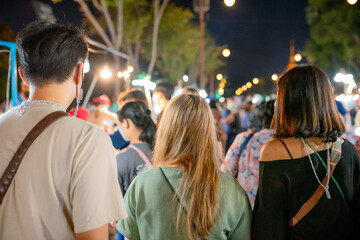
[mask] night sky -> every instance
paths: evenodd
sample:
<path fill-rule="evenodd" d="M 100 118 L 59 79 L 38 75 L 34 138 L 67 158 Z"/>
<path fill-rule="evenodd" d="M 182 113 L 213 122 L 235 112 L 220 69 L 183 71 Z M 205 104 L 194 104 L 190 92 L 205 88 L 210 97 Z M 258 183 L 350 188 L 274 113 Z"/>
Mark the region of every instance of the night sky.
<path fill-rule="evenodd" d="M 222 0 L 211 0 L 211 7 L 210 11 L 207 15 L 207 28 L 211 33 L 219 45 L 226 45 L 231 51 L 231 55 L 227 60 L 227 71 L 228 81 L 225 91 L 226 95 L 232 95 L 237 88 L 256 77 L 263 81 L 271 82 L 270 78 L 273 73 L 277 73 L 281 74 L 287 66 L 289 55 L 289 43 L 291 39 L 295 40 L 296 51 L 301 52 L 309 35 L 309 29 L 306 23 L 305 14 L 305 9 L 307 4 L 307 0 L 236 0 L 235 5 L 231 8 L 226 7 Z M 0 9 L 0 21 L 12 27 L 16 32 L 28 23 L 37 19 L 30 0 L 15 0 L 7 1 L 1 0 L 2 6 Z M 55 14 L 59 22 L 69 22 L 80 25 L 81 18 L 81 14 L 78 10 L 78 5 L 70 0 L 66 0 L 60 4 L 53 5 L 50 0 L 43 0 L 52 5 Z M 192 0 L 172 0 L 179 5 L 192 8 Z"/>

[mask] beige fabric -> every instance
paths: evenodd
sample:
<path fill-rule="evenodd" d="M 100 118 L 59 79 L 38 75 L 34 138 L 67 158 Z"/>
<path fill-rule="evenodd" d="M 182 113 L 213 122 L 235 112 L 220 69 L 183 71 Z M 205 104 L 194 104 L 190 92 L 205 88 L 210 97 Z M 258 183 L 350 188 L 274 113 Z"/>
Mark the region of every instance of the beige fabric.
<path fill-rule="evenodd" d="M 117 179 L 116 162 L 110 139 L 102 130 L 94 125 L 73 117 L 65 117 L 58 120 L 47 128 L 34 142 L 27 152 L 9 189 L 0 208 L 0 239 L 74 239 L 76 233 L 92 230 L 105 224 L 126 217 L 126 211 L 124 207 L 123 199 Z M 28 132 L 32 129 L 34 125 L 51 112 L 61 110 L 58 106 L 46 103 L 32 103 L 25 111 L 24 115 L 20 117 L 16 116 L 17 107 L 0 116 L 0 175 L 2 175 L 14 153 Z"/>

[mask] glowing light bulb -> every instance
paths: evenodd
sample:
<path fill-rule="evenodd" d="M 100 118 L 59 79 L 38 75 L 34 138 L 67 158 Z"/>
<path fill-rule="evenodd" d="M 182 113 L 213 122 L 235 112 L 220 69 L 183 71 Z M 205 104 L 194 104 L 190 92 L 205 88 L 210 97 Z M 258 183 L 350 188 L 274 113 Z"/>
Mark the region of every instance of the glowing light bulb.
<path fill-rule="evenodd" d="M 108 79 L 110 78 L 112 74 L 108 67 L 109 66 L 105 66 L 100 72 L 100 76 L 104 79 Z"/>
<path fill-rule="evenodd" d="M 277 74 L 273 74 L 271 78 L 272 78 L 273 81 L 277 81 L 278 79 L 278 75 Z"/>
<path fill-rule="evenodd" d="M 224 2 L 227 7 L 231 7 L 235 4 L 235 0 L 224 0 Z"/>
<path fill-rule="evenodd" d="M 225 49 L 222 51 L 222 55 L 225 57 L 229 57 L 231 53 L 229 49 Z"/>

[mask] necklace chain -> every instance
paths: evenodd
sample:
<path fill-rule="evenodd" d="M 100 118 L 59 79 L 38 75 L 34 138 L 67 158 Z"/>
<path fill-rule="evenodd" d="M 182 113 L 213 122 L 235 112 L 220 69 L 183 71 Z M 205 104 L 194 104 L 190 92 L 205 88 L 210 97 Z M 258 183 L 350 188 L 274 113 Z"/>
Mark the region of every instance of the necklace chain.
<path fill-rule="evenodd" d="M 59 107 L 64 111 L 66 111 L 63 106 L 58 103 L 52 101 L 46 100 L 29 100 L 31 101 L 26 101 L 22 103 L 17 111 L 16 115 L 19 117 L 23 116 L 24 113 L 28 106 L 33 103 L 45 103 L 58 106 Z"/>

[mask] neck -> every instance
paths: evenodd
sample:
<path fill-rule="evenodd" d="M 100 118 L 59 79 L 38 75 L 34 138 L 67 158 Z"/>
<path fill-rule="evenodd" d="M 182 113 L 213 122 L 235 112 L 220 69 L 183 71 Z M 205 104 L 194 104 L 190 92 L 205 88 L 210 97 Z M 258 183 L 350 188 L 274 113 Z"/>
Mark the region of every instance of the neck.
<path fill-rule="evenodd" d="M 59 104 L 65 108 L 66 110 L 73 100 L 74 96 L 75 89 L 74 87 L 72 92 L 70 87 L 65 84 L 52 84 L 42 87 L 31 86 L 30 89 L 30 93 L 29 100 L 45 100 L 55 102 Z"/>
<path fill-rule="evenodd" d="M 142 131 L 142 130 L 140 131 L 136 129 L 137 130 L 133 129 L 135 130 L 130 134 L 129 135 L 131 136 L 128 136 L 129 138 L 130 143 L 133 144 L 142 143 L 144 142 L 140 140 L 139 137 Z"/>

